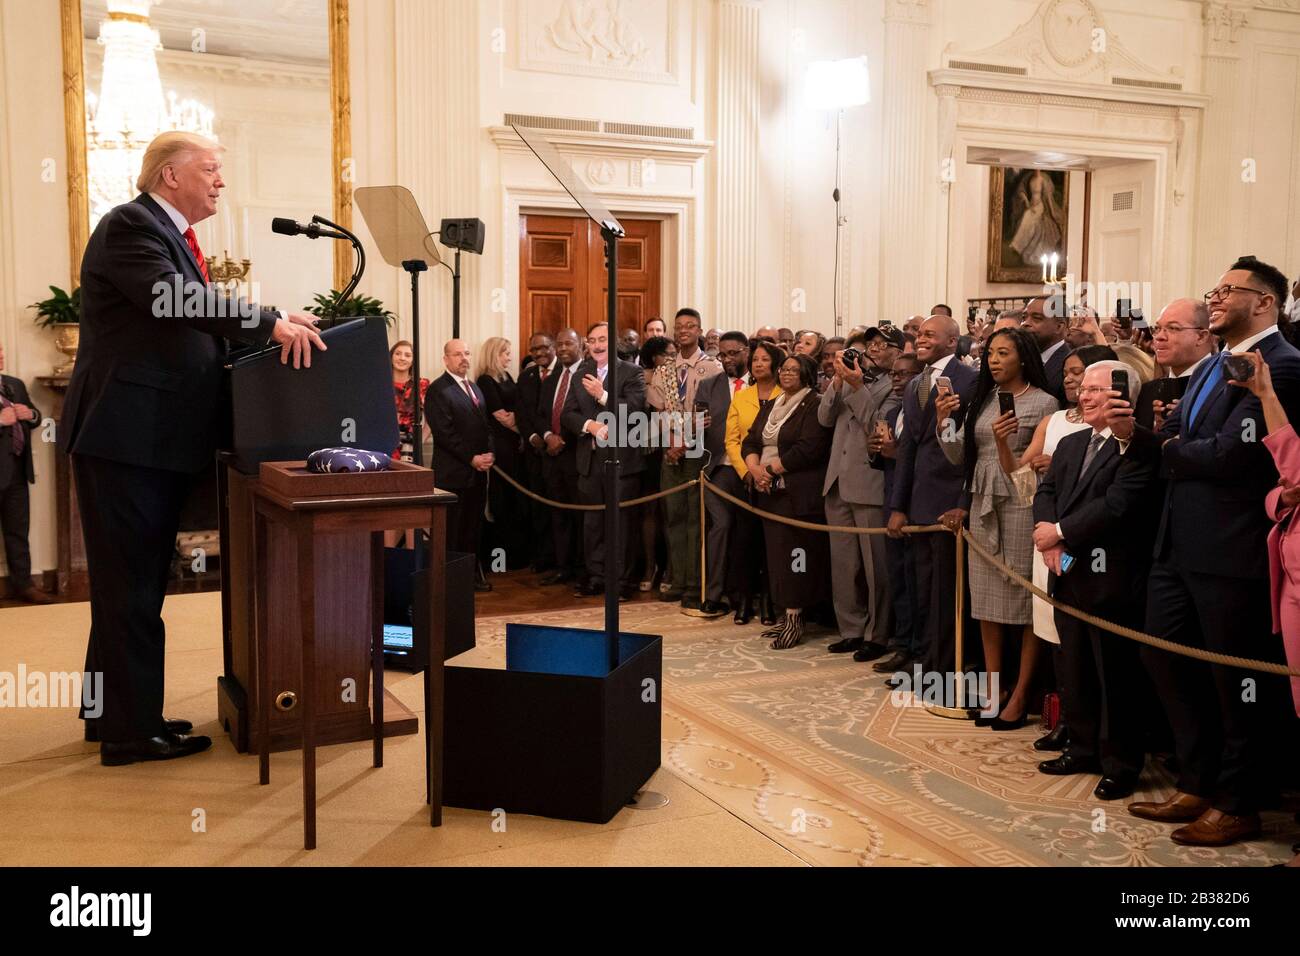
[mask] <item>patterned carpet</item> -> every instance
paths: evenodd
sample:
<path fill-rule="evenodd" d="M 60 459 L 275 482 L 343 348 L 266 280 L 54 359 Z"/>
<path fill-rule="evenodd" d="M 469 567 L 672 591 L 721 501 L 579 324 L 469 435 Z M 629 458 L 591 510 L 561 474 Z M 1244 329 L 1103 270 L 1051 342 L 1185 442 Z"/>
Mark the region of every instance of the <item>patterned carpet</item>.
<path fill-rule="evenodd" d="M 869 667 L 825 651 L 832 634 L 814 633 L 803 646 L 783 652 L 769 650 L 757 624 L 737 628 L 728 617 L 710 621 L 683 616 L 675 605 L 633 604 L 623 607 L 623 629 L 664 636 L 664 767 L 807 861 L 820 865 L 899 866 L 965 865 L 1166 866 L 1260 866 L 1289 859 L 1300 830 L 1290 813 L 1266 813 L 1262 839 L 1220 850 L 1180 847 L 1167 838 L 1173 827 L 1139 820 L 1124 812 L 1123 801 L 1105 804 L 1091 797 L 1096 776 L 1049 777 L 1035 771 L 1041 756 L 1029 746 L 1041 730 L 1031 725 L 1019 731 L 999 733 L 931 715 L 919 706 L 903 706 Z M 480 619 L 475 663 L 501 662 L 506 617 Z M 600 627 L 602 611 L 594 609 L 526 616 L 530 622 Z M 1169 774 L 1149 761 L 1137 799 L 1161 799 L 1173 791 Z"/>

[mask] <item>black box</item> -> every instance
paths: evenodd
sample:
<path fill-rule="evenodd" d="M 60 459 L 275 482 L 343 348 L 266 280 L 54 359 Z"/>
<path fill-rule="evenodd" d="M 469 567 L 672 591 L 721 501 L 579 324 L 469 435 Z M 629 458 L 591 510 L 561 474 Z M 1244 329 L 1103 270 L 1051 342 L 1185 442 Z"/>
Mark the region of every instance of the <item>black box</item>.
<path fill-rule="evenodd" d="M 386 669 L 420 673 L 426 668 L 429 627 L 427 594 L 429 571 L 427 567 L 415 572 L 415 549 L 384 548 L 385 614 L 384 660 Z M 447 551 L 444 608 L 445 638 L 444 661 L 475 647 L 475 593 L 476 555 Z M 401 628 L 411 628 L 408 634 Z"/>
<path fill-rule="evenodd" d="M 639 790 L 660 766 L 661 733 L 662 637 L 621 632 L 618 667 L 609 672 L 604 631 L 508 623 L 506 670 L 447 665 L 445 676 L 444 805 L 491 811 L 496 809 L 585 822 L 607 823 Z"/>

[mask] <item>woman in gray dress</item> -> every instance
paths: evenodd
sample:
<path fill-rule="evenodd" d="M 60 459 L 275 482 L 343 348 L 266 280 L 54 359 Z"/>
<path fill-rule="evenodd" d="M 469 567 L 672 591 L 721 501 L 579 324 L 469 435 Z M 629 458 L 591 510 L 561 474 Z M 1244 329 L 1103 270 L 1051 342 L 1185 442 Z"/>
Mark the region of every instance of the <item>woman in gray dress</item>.
<path fill-rule="evenodd" d="M 963 428 L 954 428 L 952 416 L 962 403 L 950 390 L 936 398 L 936 424 L 941 447 L 951 463 L 965 466 L 971 536 L 984 548 L 1027 579 L 1032 574 L 1032 503 L 1023 503 L 1001 466 L 996 435 L 1000 434 L 1014 456 L 1022 453 L 1031 441 L 1039 421 L 1058 410 L 1058 401 L 1048 393 L 1042 361 L 1034 340 L 1024 330 L 1008 328 L 995 332 L 985 345 L 984 357 Z M 1004 625 L 1021 628 L 1020 666 L 1015 688 L 1001 701 L 998 717 L 977 719 L 977 725 L 991 725 L 996 731 L 1023 727 L 1028 711 L 1028 694 L 1038 654 L 1038 642 L 1033 635 L 1031 594 L 1001 574 L 972 550 L 968 562 L 972 616 L 979 622 L 987 672 L 1000 679 Z M 1014 403 L 1014 411 L 1001 412 L 1002 402 Z"/>

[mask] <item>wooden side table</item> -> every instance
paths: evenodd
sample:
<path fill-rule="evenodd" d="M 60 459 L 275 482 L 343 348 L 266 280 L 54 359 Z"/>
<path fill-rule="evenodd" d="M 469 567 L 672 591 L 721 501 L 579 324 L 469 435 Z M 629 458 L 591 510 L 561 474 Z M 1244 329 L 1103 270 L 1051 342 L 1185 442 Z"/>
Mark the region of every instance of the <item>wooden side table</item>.
<path fill-rule="evenodd" d="M 392 472 L 322 475 L 306 471 L 303 462 L 268 462 L 261 465 L 259 486 L 254 492 L 254 582 L 256 607 L 256 705 L 260 725 L 259 784 L 270 783 L 270 708 L 277 705 L 268 683 L 270 586 L 267 555 L 268 525 L 278 522 L 294 536 L 297 561 L 295 605 L 300 626 L 301 652 L 301 691 L 289 698 L 286 691 L 276 695 L 284 707 L 301 704 L 304 827 L 304 849 L 316 848 L 316 739 L 314 689 L 319 678 L 316 671 L 315 541 L 321 535 L 369 531 L 373 575 L 371 646 L 373 750 L 373 767 L 383 764 L 383 531 L 392 529 L 427 528 L 429 535 L 429 662 L 424 681 L 426 749 L 426 801 L 430 806 L 430 826 L 441 826 L 445 624 L 445 549 L 446 507 L 456 501 L 456 495 L 434 489 L 432 471 L 396 461 Z"/>

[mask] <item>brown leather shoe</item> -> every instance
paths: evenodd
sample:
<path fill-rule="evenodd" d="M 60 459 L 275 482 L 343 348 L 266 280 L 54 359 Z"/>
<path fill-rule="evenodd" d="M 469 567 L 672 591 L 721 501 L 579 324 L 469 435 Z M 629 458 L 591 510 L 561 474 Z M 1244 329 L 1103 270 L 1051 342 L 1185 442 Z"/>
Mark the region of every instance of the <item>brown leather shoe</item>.
<path fill-rule="evenodd" d="M 1176 790 L 1174 795 L 1162 802 L 1137 802 L 1127 805 L 1128 813 L 1138 817 L 1159 822 L 1189 822 L 1197 820 L 1210 808 L 1210 800 Z"/>
<path fill-rule="evenodd" d="M 47 593 L 32 586 L 19 592 L 16 596 L 20 599 L 28 603 L 41 605 L 50 604 L 55 602 L 55 598 Z"/>
<path fill-rule="evenodd" d="M 1170 837 L 1175 843 L 1194 846 L 1225 846 L 1241 840 L 1258 837 L 1261 832 L 1261 821 L 1257 813 L 1240 816 L 1229 814 L 1210 808 L 1194 822 L 1174 830 Z"/>

